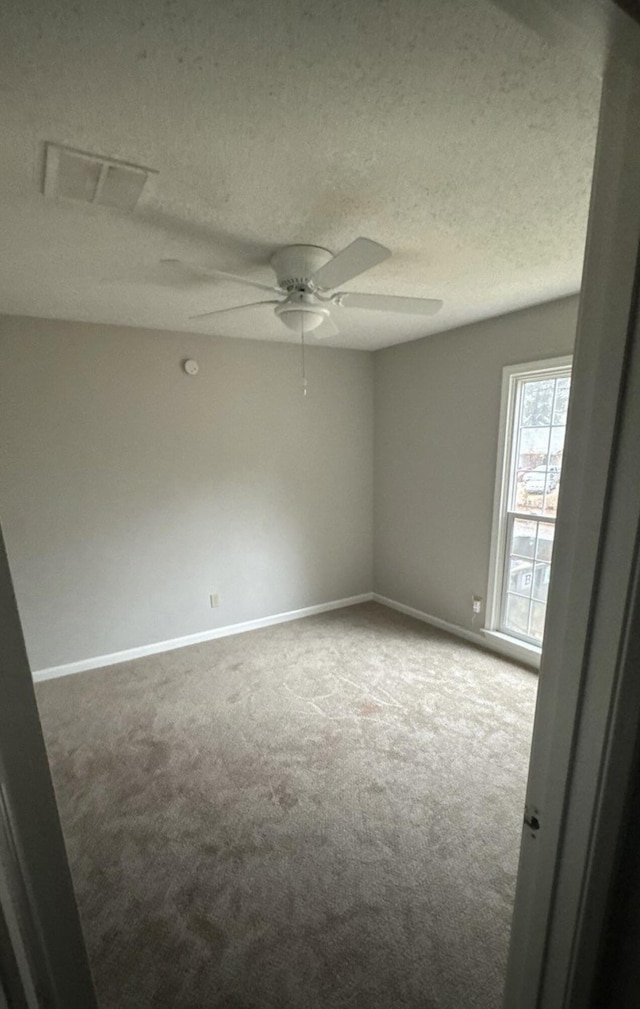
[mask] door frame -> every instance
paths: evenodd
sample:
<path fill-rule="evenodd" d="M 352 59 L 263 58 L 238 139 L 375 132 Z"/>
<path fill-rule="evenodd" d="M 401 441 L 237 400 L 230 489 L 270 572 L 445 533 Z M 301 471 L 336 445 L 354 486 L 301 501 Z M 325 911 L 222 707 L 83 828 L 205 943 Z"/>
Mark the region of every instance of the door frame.
<path fill-rule="evenodd" d="M 3 630 L 0 660 L 0 989 L 9 1005 L 33 1008 L 46 1005 L 50 1009 L 97 1009 L 97 1005 L 56 802 L 9 566 L 0 528 L 0 626 Z"/>
<path fill-rule="evenodd" d="M 626 805 L 634 777 L 634 756 L 640 718 L 640 685 L 632 658 L 640 633 L 636 597 L 639 579 L 640 481 L 637 444 L 640 414 L 640 30 L 630 21 L 623 47 L 612 46 L 604 79 L 575 354 L 546 629 L 532 747 L 504 1003 L 506 1009 L 575 1009 L 591 1005 L 600 966 L 621 837 L 625 831 Z"/>

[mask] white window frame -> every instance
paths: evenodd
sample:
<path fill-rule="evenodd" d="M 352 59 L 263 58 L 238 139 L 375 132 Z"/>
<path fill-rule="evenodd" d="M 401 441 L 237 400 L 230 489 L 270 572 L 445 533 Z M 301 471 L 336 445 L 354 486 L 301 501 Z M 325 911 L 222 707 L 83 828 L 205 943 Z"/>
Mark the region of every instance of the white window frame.
<path fill-rule="evenodd" d="M 484 635 L 509 648 L 514 657 L 539 664 L 541 646 L 500 630 L 504 591 L 507 536 L 507 529 L 509 521 L 508 506 L 512 491 L 514 442 L 514 423 L 517 405 L 518 384 L 523 380 L 556 377 L 558 372 L 571 368 L 573 361 L 571 354 L 559 357 L 506 366 L 502 373 L 502 379 L 497 461 L 491 539 L 491 546 Z"/>

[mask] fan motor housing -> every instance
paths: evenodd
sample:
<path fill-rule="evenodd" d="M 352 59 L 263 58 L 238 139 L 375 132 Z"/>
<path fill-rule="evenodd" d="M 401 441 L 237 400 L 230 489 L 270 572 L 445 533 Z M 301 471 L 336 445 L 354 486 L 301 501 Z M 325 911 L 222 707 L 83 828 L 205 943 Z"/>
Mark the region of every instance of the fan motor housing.
<path fill-rule="evenodd" d="M 303 291 L 310 291 L 314 289 L 314 284 L 309 282 L 312 275 L 330 260 L 334 256 L 330 251 L 321 247 L 306 245 L 294 245 L 281 248 L 272 255 L 270 262 L 275 272 L 279 286 L 284 290 L 291 292 L 297 288 Z"/>

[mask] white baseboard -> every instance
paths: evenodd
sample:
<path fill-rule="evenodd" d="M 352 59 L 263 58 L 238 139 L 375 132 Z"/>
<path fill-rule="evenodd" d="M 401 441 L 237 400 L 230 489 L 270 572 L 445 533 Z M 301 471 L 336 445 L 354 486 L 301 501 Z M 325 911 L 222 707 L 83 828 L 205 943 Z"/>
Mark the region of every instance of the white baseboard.
<path fill-rule="evenodd" d="M 540 659 L 539 651 L 531 646 L 523 645 L 509 639 L 505 636 L 483 631 L 473 631 L 391 599 L 374 592 L 372 597 L 374 601 L 470 642 L 481 647 L 485 650 L 490 650 L 500 655 L 529 665 L 539 669 Z"/>
<path fill-rule="evenodd" d="M 475 632 L 379 594 L 370 592 L 325 603 L 212 629 L 181 637 L 39 670 L 33 671 L 33 679 L 37 682 L 121 663 L 135 659 L 176 649 L 277 624 L 291 621 L 372 600 L 489 650 L 535 667 L 539 668 L 539 655 L 536 650 L 509 640 L 505 637 L 491 632 Z"/>
<path fill-rule="evenodd" d="M 69 663 L 58 666 L 33 671 L 33 679 L 37 682 L 121 663 L 142 657 L 160 653 L 200 643 L 310 616 L 321 613 L 370 601 L 374 598 L 373 593 L 365 593 L 358 595 L 252 620 L 212 629 L 181 637 Z"/>

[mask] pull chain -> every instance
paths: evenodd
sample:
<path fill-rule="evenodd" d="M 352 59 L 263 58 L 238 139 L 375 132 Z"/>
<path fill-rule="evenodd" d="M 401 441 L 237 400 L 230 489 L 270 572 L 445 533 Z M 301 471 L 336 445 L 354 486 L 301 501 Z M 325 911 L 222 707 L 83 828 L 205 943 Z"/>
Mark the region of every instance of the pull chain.
<path fill-rule="evenodd" d="M 301 340 L 302 375 L 303 396 L 307 397 L 307 381 L 306 374 L 305 351 L 304 322 L 304 313 L 301 312 L 300 326 Z"/>

